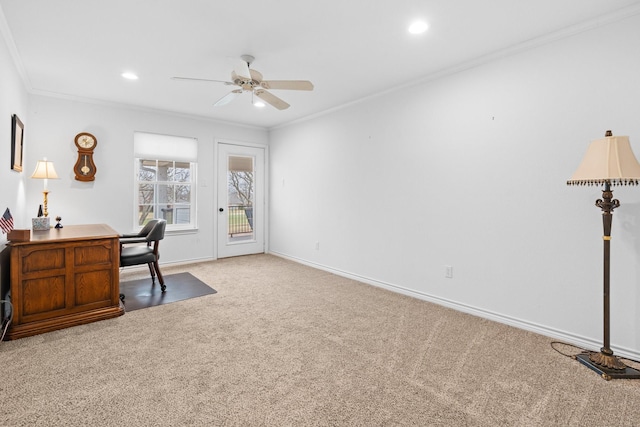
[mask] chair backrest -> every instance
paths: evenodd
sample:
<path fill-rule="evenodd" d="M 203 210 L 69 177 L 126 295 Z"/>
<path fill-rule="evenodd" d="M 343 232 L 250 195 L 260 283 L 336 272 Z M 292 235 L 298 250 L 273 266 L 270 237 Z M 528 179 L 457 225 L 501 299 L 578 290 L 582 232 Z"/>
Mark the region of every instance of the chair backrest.
<path fill-rule="evenodd" d="M 152 242 L 162 240 L 164 236 L 166 225 L 166 220 L 162 219 L 157 219 L 155 223 L 152 228 L 146 236 L 146 242 Z"/>
<path fill-rule="evenodd" d="M 158 219 L 152 219 L 144 225 L 144 227 L 138 232 L 138 236 L 142 237 L 146 237 L 151 231 L 159 221 Z"/>

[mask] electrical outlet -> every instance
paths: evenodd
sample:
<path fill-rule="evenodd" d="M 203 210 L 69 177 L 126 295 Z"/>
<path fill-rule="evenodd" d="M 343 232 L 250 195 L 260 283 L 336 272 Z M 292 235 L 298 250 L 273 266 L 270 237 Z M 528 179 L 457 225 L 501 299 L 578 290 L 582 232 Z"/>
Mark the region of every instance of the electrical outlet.
<path fill-rule="evenodd" d="M 453 267 L 450 265 L 445 265 L 445 278 L 453 278 Z"/>

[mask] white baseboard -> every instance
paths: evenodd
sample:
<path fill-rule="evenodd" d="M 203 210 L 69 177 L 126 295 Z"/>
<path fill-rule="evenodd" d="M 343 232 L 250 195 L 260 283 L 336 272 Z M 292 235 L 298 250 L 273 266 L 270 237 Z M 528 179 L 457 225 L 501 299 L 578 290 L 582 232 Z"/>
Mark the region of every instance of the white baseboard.
<path fill-rule="evenodd" d="M 477 307 L 406 288 L 333 268 L 327 266 L 277 252 L 269 251 L 270 254 L 347 278 L 433 303 L 462 312 L 546 336 L 587 350 L 598 351 L 602 347 L 602 343 L 587 337 L 574 334 L 570 332 L 552 328 Z M 612 346 L 612 350 L 618 356 L 636 361 L 640 360 L 640 351 Z"/>

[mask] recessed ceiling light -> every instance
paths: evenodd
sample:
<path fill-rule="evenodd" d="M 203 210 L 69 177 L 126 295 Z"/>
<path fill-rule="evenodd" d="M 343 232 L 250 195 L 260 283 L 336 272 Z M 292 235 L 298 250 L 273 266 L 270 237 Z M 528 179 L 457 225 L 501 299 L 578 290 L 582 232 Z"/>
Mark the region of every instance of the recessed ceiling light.
<path fill-rule="evenodd" d="M 426 22 L 422 21 L 415 21 L 409 26 L 408 31 L 412 34 L 419 34 L 423 33 L 428 30 L 428 25 Z"/>
<path fill-rule="evenodd" d="M 139 77 L 135 74 L 131 72 L 123 72 L 121 75 L 123 78 L 131 80 L 137 80 L 138 78 Z"/>

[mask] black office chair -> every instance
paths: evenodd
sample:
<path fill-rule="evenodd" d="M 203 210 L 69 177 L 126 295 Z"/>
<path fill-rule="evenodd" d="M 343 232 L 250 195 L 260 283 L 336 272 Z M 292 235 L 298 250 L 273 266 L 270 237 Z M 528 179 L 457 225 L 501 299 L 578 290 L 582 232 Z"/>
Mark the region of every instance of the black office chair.
<path fill-rule="evenodd" d="M 161 291 L 165 292 L 166 286 L 158 265 L 159 255 L 159 241 L 163 239 L 166 226 L 166 220 L 162 219 L 155 219 L 148 222 L 138 234 L 124 234 L 120 236 L 120 242 L 121 246 L 120 255 L 120 266 L 122 267 L 145 264 L 148 265 L 152 280 L 154 286 L 156 274 L 161 287 Z M 120 299 L 124 300 L 124 295 L 120 295 Z"/>

